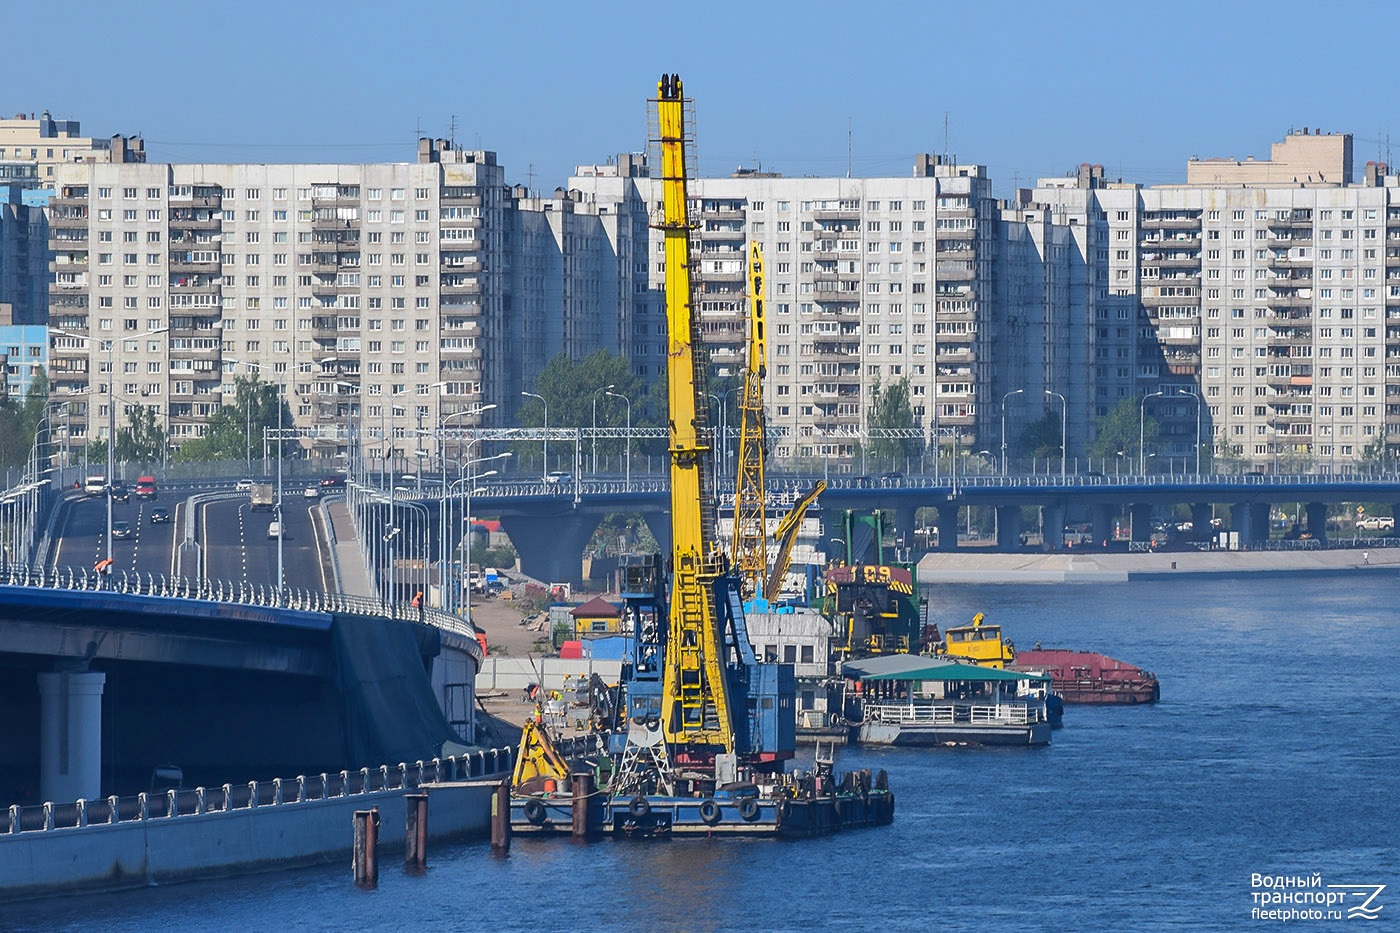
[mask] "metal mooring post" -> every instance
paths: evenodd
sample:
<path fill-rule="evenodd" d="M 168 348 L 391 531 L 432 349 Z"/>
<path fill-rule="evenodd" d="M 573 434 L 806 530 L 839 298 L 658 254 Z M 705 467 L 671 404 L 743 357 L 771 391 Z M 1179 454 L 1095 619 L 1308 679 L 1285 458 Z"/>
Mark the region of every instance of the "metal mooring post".
<path fill-rule="evenodd" d="M 377 849 L 379 818 L 378 807 L 367 810 L 358 810 L 353 812 L 353 864 L 354 882 L 359 888 L 376 888 L 378 879 Z"/>
<path fill-rule="evenodd" d="M 510 790 L 508 782 L 503 781 L 497 787 L 492 796 L 491 821 L 491 844 L 493 852 L 504 854 L 509 852 L 511 839 L 510 808 Z"/>
<path fill-rule="evenodd" d="M 405 868 L 421 872 L 426 869 L 427 825 L 428 815 L 428 794 L 405 794 L 406 808 L 405 837 Z"/>
<path fill-rule="evenodd" d="M 592 812 L 593 776 L 591 772 L 577 772 L 572 775 L 572 835 L 576 838 L 587 838 L 592 832 L 590 817 Z"/>

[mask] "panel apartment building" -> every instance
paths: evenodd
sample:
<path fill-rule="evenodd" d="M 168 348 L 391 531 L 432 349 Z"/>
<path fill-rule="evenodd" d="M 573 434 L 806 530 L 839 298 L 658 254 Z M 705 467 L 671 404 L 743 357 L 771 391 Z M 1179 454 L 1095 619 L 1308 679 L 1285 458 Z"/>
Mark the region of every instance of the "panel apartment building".
<path fill-rule="evenodd" d="M 1002 400 L 1016 388 L 1028 398 L 1012 425 L 1016 430 L 1056 403 L 1043 390 L 1060 385 L 1084 325 L 1071 319 L 1071 238 L 1034 208 L 1007 212 L 993 197 L 986 167 L 920 154 L 909 178 L 793 178 L 744 170 L 730 178 L 699 178 L 691 186 L 696 298 L 716 388 L 736 384 L 744 359 L 748 323 L 746 253 L 750 240 L 762 244 L 766 264 L 770 361 L 765 390 L 769 429 L 777 435 L 771 453 L 780 460 L 823 461 L 854 467 L 876 387 L 908 379 L 912 409 L 927 438 L 936 430 L 944 445 L 996 446 Z M 619 157 L 614 165 L 581 166 L 568 185 L 585 199 L 615 213 L 659 212 L 660 186 L 637 155 Z M 646 291 L 659 294 L 664 275 L 661 238 L 652 233 L 645 255 Z M 1086 393 L 1082 391 L 1068 400 L 1074 438 L 1083 435 Z"/>
<path fill-rule="evenodd" d="M 405 457 L 437 446 L 419 432 L 513 422 L 521 392 L 549 358 L 562 351 L 579 358 L 600 347 L 622 353 L 633 289 L 629 242 L 646 228 L 560 193 L 541 199 L 508 185 L 494 152 L 458 150 L 446 141 L 424 139 L 416 163 L 353 165 L 287 164 L 88 164 L 59 166 L 50 240 L 56 274 L 50 293 L 54 385 L 60 396 L 81 396 L 70 445 L 107 436 L 108 382 L 117 397 L 118 425 L 135 405 L 154 406 L 174 445 L 200 435 L 208 415 L 233 395 L 235 378 L 253 373 L 282 385 L 309 457 L 344 455 L 354 426 L 368 449 L 392 450 Z M 490 403 L 499 407 L 483 415 L 471 412 Z"/>
<path fill-rule="evenodd" d="M 1274 145 L 1270 160 L 1192 160 L 1185 184 L 1149 187 L 1107 182 L 1100 168 L 1085 166 L 1074 178 L 1042 179 L 1032 195 L 1061 222 L 1086 234 L 1085 255 L 1100 286 L 1087 294 L 1096 340 L 1091 361 L 1095 415 L 1130 397 L 1163 422 L 1164 455 L 1192 459 L 1198 431 L 1204 450 L 1267 470 L 1317 469 L 1341 472 L 1400 443 L 1400 180 L 1370 162 L 1361 180 L 1353 184 L 1351 136 L 1303 131 Z"/>

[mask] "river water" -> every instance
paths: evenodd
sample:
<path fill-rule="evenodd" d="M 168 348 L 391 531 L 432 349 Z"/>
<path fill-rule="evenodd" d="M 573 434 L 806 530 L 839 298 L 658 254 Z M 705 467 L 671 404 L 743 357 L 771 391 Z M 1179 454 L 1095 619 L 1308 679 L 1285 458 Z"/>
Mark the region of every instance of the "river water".
<path fill-rule="evenodd" d="M 23 930 L 627 930 L 994 929 L 1037 930 L 1256 927 L 1253 875 L 1321 876 L 1323 884 L 1390 885 L 1371 903 L 1385 920 L 1400 914 L 1400 675 L 1400 629 L 1394 609 L 1400 588 L 1394 575 L 1188 579 L 1110 585 L 946 586 L 930 590 L 932 618 L 945 628 L 982 611 L 1018 643 L 1091 649 L 1152 669 L 1161 680 L 1162 702 L 1153 708 L 1069 708 L 1050 748 L 1034 750 L 845 750 L 837 768 L 885 768 L 898 798 L 894 825 L 809 841 L 547 842 L 517 839 L 508 858 L 492 858 L 485 842 L 435 848 L 425 877 L 410 877 L 390 865 L 373 893 L 352 888 L 349 864 L 86 898 L 52 900 L 0 907 L 0 928 Z"/>

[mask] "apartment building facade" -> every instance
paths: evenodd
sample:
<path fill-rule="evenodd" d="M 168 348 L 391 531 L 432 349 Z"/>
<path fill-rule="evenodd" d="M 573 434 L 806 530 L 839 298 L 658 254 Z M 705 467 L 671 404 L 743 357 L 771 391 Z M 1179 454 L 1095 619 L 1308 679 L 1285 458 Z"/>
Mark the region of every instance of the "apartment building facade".
<path fill-rule="evenodd" d="M 1037 213 L 1004 215 L 984 166 L 920 154 L 910 176 L 902 178 L 792 178 L 747 171 L 728 178 L 700 178 L 691 184 L 696 300 L 715 387 L 723 393 L 739 383 L 748 328 L 746 250 L 750 240 L 763 245 L 766 263 L 769 364 L 765 393 L 773 456 L 781 460 L 834 462 L 844 469 L 855 465 L 877 386 L 908 380 L 912 411 L 926 440 L 973 451 L 997 438 L 1004 394 L 1019 387 L 1035 401 L 1018 411 L 1017 431 L 1056 403 L 1042 393 L 1058 376 L 1062 361 L 1046 353 L 1047 339 L 1067 358 L 1075 334 L 1070 328 L 1069 238 Z M 569 188 L 614 211 L 657 210 L 661 186 L 643 170 L 627 177 L 591 165 L 570 179 Z M 665 272 L 659 235 L 651 234 L 646 254 L 647 289 L 659 293 Z M 1011 225 L 1025 247 L 1013 276 L 1000 257 Z M 1018 362 L 1014 369 L 1002 364 L 1001 357 Z"/>
<path fill-rule="evenodd" d="M 511 351 L 505 340 L 513 311 L 509 260 L 513 217 L 509 191 L 493 152 L 459 150 L 442 141 L 422 140 L 417 163 L 366 165 L 184 165 L 125 163 L 60 165 L 50 221 L 56 273 L 50 300 L 54 335 L 52 376 L 57 394 L 89 397 L 71 444 L 106 435 L 109 381 L 120 412 L 141 404 L 156 407 L 174 445 L 201 434 L 204 419 L 234 391 L 234 377 L 252 373 L 281 384 L 311 456 L 344 454 L 351 425 L 357 422 L 366 445 L 409 452 L 419 448 L 418 433 L 493 399 L 486 387 L 505 383 Z M 453 419 L 452 426 L 471 426 L 480 416 Z"/>
<path fill-rule="evenodd" d="M 1212 454 L 1267 470 L 1348 471 L 1400 444 L 1400 188 L 1383 165 L 1368 164 L 1364 179 L 1352 185 L 1350 137 L 1292 134 L 1273 150 L 1279 162 L 1218 160 L 1190 163 L 1187 184 L 1150 187 L 1108 182 L 1092 168 L 1068 179 L 1043 179 L 1032 196 L 1064 223 L 1099 232 L 1098 245 L 1087 254 L 1102 285 L 1089 296 L 1097 341 L 1092 362 L 1094 411 L 1100 415 L 1127 397 L 1162 424 L 1165 456 L 1193 462 L 1199 435 L 1204 458 Z"/>
<path fill-rule="evenodd" d="M 36 165 L 36 177 L 44 186 L 52 186 L 57 176 L 57 167 L 63 164 L 93 162 L 143 162 L 147 159 L 144 141 L 140 136 L 115 135 L 106 139 L 81 136 L 79 120 L 55 120 L 47 110 L 38 115 L 19 114 L 7 119 L 0 119 L 0 160 L 26 161 Z"/>

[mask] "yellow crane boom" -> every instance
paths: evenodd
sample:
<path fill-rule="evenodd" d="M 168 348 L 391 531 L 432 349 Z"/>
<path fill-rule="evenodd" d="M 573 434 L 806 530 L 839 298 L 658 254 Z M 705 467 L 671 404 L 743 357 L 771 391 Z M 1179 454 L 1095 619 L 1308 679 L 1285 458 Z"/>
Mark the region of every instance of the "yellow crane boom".
<path fill-rule="evenodd" d="M 748 266 L 750 303 L 748 352 L 739 411 L 741 415 L 731 556 L 747 595 L 758 594 L 767 566 L 765 478 L 766 436 L 763 403 L 763 383 L 766 373 L 765 287 L 763 255 L 758 243 L 750 243 Z"/>
<path fill-rule="evenodd" d="M 672 580 L 667 647 L 662 679 L 663 731 L 668 744 L 710 747 L 731 754 L 735 744 L 732 714 L 723 667 L 723 645 L 712 600 L 713 584 L 723 570 L 723 558 L 714 545 L 705 515 L 709 492 L 705 487 L 708 427 L 699 398 L 703 380 L 695 350 L 700 334 L 694 313 L 691 275 L 691 228 L 687 199 L 685 101 L 679 75 L 664 75 L 658 84 L 657 121 L 661 159 L 662 217 L 668 345 L 669 438 L 672 533 Z"/>
<path fill-rule="evenodd" d="M 762 595 L 769 601 L 776 600 L 779 595 L 783 580 L 790 566 L 792 550 L 806 513 L 810 507 L 827 487 L 825 480 L 818 480 L 814 487 L 798 501 L 781 521 L 772 536 L 779 546 Z"/>

